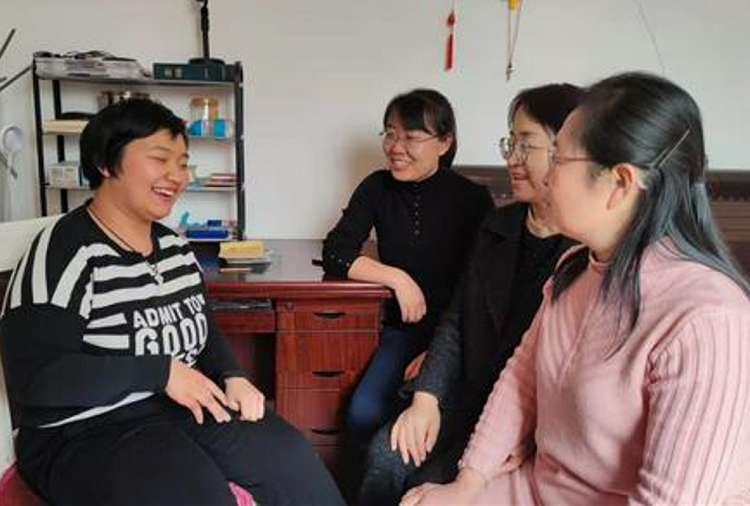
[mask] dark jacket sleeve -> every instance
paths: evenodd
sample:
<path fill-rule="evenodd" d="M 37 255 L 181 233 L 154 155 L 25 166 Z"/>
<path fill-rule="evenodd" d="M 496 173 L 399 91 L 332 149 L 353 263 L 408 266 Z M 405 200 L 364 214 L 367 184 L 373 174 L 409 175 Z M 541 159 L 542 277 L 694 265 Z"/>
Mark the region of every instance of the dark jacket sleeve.
<path fill-rule="evenodd" d="M 491 194 L 489 190 L 485 185 L 481 185 L 481 194 L 479 200 L 479 218 L 477 222 L 477 230 L 481 224 L 482 224 L 489 214 L 489 213 L 495 209 L 494 201 Z"/>
<path fill-rule="evenodd" d="M 464 284 L 462 278 L 449 306 L 442 314 L 418 375 L 406 389 L 413 392 L 420 391 L 436 395 L 440 405 L 443 405 L 461 374 L 462 362 L 461 335 L 460 336 L 461 320 L 460 310 Z"/>
<path fill-rule="evenodd" d="M 340 277 L 346 277 L 352 264 L 360 255 L 362 245 L 367 239 L 374 224 L 377 199 L 375 192 L 375 177 L 372 175 L 367 178 L 357 187 L 337 224 L 327 235 L 324 241 L 322 255 L 324 272 Z"/>
<path fill-rule="evenodd" d="M 169 371 L 169 357 L 165 356 L 97 356 L 80 352 L 81 337 L 86 323 L 85 319 L 68 309 L 49 304 L 23 306 L 6 313 L 0 327 L 2 334 L 2 354 L 8 387 L 12 398 L 21 405 L 33 407 L 90 407 L 113 403 L 134 392 L 155 391 L 163 390 L 167 382 Z"/>

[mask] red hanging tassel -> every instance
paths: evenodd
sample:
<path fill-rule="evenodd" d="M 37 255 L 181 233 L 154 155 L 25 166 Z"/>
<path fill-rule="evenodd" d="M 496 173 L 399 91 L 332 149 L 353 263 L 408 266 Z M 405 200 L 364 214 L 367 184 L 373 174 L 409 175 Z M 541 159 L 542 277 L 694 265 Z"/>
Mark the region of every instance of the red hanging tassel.
<path fill-rule="evenodd" d="M 453 68 L 454 54 L 454 26 L 456 22 L 456 18 L 454 9 L 452 9 L 448 17 L 446 22 L 449 29 L 449 33 L 447 41 L 446 53 L 445 70 L 449 71 Z"/>

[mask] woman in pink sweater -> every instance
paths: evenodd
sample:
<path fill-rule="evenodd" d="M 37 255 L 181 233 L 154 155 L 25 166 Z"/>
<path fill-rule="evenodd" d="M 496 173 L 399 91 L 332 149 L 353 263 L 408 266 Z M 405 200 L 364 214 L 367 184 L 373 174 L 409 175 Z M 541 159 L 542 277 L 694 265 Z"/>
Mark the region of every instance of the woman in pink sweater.
<path fill-rule="evenodd" d="M 750 504 L 750 285 L 730 258 L 713 220 L 704 182 L 706 161 L 699 107 L 679 86 L 658 77 L 638 73 L 617 75 L 594 85 L 557 135 L 549 175 L 549 219 L 566 235 L 583 243 L 567 253 L 545 288 L 544 301 L 523 341 L 497 381 L 463 457 L 458 478 L 448 485 L 427 484 L 410 490 L 401 501 L 403 506 L 446 504 L 579 505 L 621 505 Z"/>

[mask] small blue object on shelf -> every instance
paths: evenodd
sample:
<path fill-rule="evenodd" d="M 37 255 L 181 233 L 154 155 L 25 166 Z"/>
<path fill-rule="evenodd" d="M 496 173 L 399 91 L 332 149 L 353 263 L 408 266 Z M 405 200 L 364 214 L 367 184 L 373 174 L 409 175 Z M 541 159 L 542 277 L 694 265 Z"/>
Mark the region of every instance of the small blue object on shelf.
<path fill-rule="evenodd" d="M 191 227 L 186 230 L 185 234 L 188 239 L 210 239 L 214 240 L 219 239 L 227 239 L 229 236 L 229 230 L 224 227 L 207 227 Z"/>
<path fill-rule="evenodd" d="M 181 215 L 179 228 L 184 231 L 185 238 L 199 240 L 222 240 L 230 238 L 230 227 L 222 219 L 209 219 L 203 224 L 199 222 L 190 222 L 190 213 L 186 211 Z"/>

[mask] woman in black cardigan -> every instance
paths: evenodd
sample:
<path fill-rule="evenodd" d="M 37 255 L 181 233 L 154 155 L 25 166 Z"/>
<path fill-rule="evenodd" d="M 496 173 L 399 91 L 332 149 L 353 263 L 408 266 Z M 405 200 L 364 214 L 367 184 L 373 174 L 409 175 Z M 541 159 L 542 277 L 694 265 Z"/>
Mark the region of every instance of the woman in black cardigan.
<path fill-rule="evenodd" d="M 510 137 L 500 139 L 501 151 L 507 162 L 515 203 L 495 210 L 485 220 L 480 228 L 472 255 L 449 307 L 442 315 L 418 375 L 405 389 L 413 393 L 412 404 L 395 419 L 377 432 L 370 446 L 365 477 L 359 493 L 359 504 L 387 505 L 396 504 L 407 489 L 427 481 L 442 483 L 452 480 L 456 474 L 458 461 L 495 380 L 522 337 L 541 301 L 541 287 L 552 271 L 560 255 L 573 243 L 547 227 L 543 217 L 545 191 L 543 179 L 549 167 L 548 153 L 556 133 L 566 117 L 577 105 L 582 91 L 568 83 L 525 90 L 514 98 L 509 111 Z"/>

